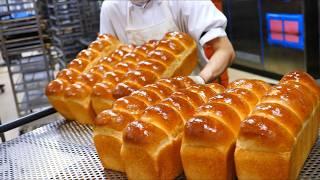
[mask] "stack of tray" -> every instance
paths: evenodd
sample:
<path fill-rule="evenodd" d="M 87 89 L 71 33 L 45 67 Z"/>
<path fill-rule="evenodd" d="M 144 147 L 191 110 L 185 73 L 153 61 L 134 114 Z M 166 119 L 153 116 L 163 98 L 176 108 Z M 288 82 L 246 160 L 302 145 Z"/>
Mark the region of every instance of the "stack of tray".
<path fill-rule="evenodd" d="M 80 1 L 81 19 L 83 22 L 84 28 L 84 32 L 87 34 L 92 34 L 94 37 L 99 32 L 100 16 L 100 7 L 101 5 L 98 0 L 94 1 L 86 0 L 78 0 Z"/>
<path fill-rule="evenodd" d="M 84 32 L 80 14 L 80 5 L 77 0 L 47 0 L 48 13 L 49 23 L 51 35 L 51 40 L 55 50 L 59 55 L 60 59 L 59 60 L 63 67 L 76 56 L 76 54 L 84 47 L 77 41 L 83 36 Z"/>
<path fill-rule="evenodd" d="M 99 34 L 100 16 L 100 11 L 103 0 L 79 0 L 80 7 L 81 13 L 81 19 L 83 23 L 84 28 L 84 32 L 86 36 L 84 36 L 80 39 L 80 43 L 84 45 L 84 46 L 88 46 L 90 43 L 96 39 L 98 32 Z"/>
<path fill-rule="evenodd" d="M 44 107 L 49 106 L 43 90 L 46 84 L 52 79 L 53 75 L 49 62 L 48 51 L 44 42 L 44 35 L 42 31 L 43 26 L 41 17 L 38 13 L 37 4 L 36 0 L 12 1 L 0 1 L 0 6 L 1 10 L 0 15 L 0 29 L 1 49 L 3 57 L 6 62 L 11 82 L 17 109 L 19 116 L 23 116 L 30 113 L 41 109 Z"/>

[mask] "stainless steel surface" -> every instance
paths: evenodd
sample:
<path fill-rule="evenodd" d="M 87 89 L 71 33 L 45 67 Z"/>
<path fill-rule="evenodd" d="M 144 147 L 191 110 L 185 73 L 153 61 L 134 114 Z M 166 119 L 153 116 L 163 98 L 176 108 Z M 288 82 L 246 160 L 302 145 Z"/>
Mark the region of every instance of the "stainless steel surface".
<path fill-rule="evenodd" d="M 290 71 L 298 69 L 304 70 L 316 78 L 320 78 L 319 55 L 319 42 L 318 11 L 317 5 L 320 1 L 300 0 L 277 0 L 273 1 L 267 0 L 250 0 L 232 1 L 229 0 L 223 1 L 224 5 L 224 12 L 228 20 L 227 33 L 238 55 L 234 64 L 239 66 L 233 66 L 240 69 L 245 70 L 255 69 L 250 72 L 257 72 L 261 75 L 266 74 L 263 72 L 269 72 L 269 77 L 273 77 L 272 73 L 281 74 L 285 74 Z M 304 49 L 299 49 L 283 45 L 278 45 L 268 42 L 268 38 L 269 34 L 267 16 L 268 13 L 275 13 L 280 15 L 295 14 L 303 15 L 304 19 L 303 27 L 300 33 L 301 37 L 303 35 Z M 250 8 L 250 12 L 246 10 Z"/>
<path fill-rule="evenodd" d="M 92 140 L 92 128 L 89 126 L 81 125 L 76 122 L 66 121 L 61 120 L 45 126 L 44 126 L 8 142 L 0 144 L 0 179 L 127 179 L 125 174 L 109 170 L 104 170 L 96 153 Z M 300 177 L 302 179 L 319 179 L 320 175 L 320 142 L 319 139 L 303 168 Z M 176 179 L 185 179 L 182 175 Z"/>

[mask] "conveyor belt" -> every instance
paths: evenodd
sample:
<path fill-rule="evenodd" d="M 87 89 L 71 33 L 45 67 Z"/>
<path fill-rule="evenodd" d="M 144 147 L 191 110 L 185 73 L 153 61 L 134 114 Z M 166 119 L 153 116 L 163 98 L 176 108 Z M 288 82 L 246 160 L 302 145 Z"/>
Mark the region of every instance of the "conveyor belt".
<path fill-rule="evenodd" d="M 89 126 L 79 124 L 75 122 L 60 120 L 48 125 L 44 126 L 8 142 L 0 144 L 0 179 L 126 179 L 125 174 L 108 170 L 104 170 L 95 151 L 92 140 L 92 128 Z M 301 179 L 320 179 L 320 141 L 318 140 L 303 169 L 300 176 Z M 185 179 L 181 175 L 178 179 Z"/>

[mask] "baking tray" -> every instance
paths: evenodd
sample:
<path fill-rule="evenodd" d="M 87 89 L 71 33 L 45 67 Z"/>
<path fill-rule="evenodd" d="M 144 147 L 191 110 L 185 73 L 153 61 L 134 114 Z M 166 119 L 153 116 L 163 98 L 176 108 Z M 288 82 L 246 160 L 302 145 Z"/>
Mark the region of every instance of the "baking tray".
<path fill-rule="evenodd" d="M 92 141 L 92 127 L 86 125 L 82 125 L 73 121 L 66 121 L 61 119 L 53 123 L 46 125 L 10 141 L 0 144 L 0 179 L 127 179 L 124 173 L 108 170 L 104 170 L 100 162 Z M 320 141 L 318 140 L 308 158 L 300 175 L 300 179 L 320 179 Z M 183 174 L 176 179 L 185 179 Z"/>

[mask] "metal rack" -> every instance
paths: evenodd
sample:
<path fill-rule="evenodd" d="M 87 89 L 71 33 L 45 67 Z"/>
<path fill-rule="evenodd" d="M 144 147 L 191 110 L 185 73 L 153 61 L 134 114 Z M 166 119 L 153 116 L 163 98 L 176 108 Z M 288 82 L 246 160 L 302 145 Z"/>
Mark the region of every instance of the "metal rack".
<path fill-rule="evenodd" d="M 9 0 L 0 0 L 0 31 L 1 49 L 3 57 L 7 65 L 17 110 L 20 117 L 32 112 L 37 111 L 46 106 L 48 106 L 48 102 L 44 94 L 43 90 L 47 83 L 53 79 L 53 73 L 49 64 L 48 52 L 44 40 L 45 36 L 42 31 L 44 25 L 42 22 L 41 16 L 38 11 L 36 0 Z"/>
<path fill-rule="evenodd" d="M 83 26 L 81 19 L 80 12 L 80 6 L 77 0 L 47 0 L 48 13 L 49 23 L 51 35 L 51 40 L 54 46 L 53 50 L 58 53 L 58 60 L 59 64 L 63 67 L 76 56 L 76 54 L 84 47 L 77 41 L 82 37 L 84 33 Z"/>
<path fill-rule="evenodd" d="M 79 0 L 79 4 L 81 5 L 81 17 L 84 27 L 84 31 L 86 35 L 87 36 L 84 36 L 79 40 L 81 44 L 85 45 L 83 46 L 88 46 L 90 42 L 94 41 L 96 38 L 99 31 L 100 19 L 100 10 L 103 0 Z"/>
<path fill-rule="evenodd" d="M 126 174 L 110 170 L 105 170 L 102 166 L 92 141 L 92 127 L 87 125 L 82 125 L 74 121 L 67 121 L 62 119 L 44 126 L 10 141 L 0 144 L 0 179 L 127 179 Z M 319 179 L 320 175 L 320 140 L 318 139 L 311 152 L 300 174 L 299 179 Z M 0 133 L 4 132 L 25 124 L 53 114 L 55 110 L 51 108 L 46 109 L 46 110 L 21 118 L 14 122 L 0 126 Z M 180 180 L 185 179 L 184 174 L 175 179 Z"/>
<path fill-rule="evenodd" d="M 87 0 L 78 0 L 80 1 L 81 15 L 81 19 L 83 22 L 84 27 L 84 31 L 86 34 L 90 34 L 94 36 L 95 36 L 97 32 L 98 34 L 100 21 L 100 8 L 101 4 L 97 0 L 93 1 Z"/>
<path fill-rule="evenodd" d="M 47 4 L 47 11 L 51 35 L 51 40 L 53 44 L 52 54 L 56 54 L 57 58 L 57 62 L 60 66 L 60 69 L 65 67 L 67 63 L 73 59 L 80 50 L 88 46 L 89 43 L 96 39 L 97 33 L 99 32 L 100 14 L 100 7 L 103 1 L 101 0 L 46 0 Z"/>

